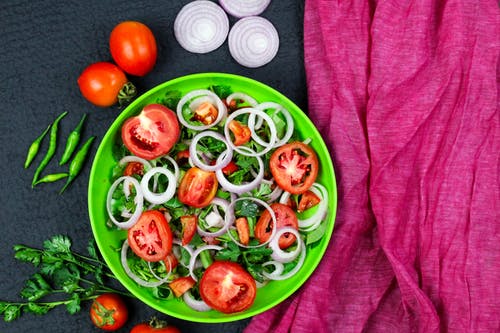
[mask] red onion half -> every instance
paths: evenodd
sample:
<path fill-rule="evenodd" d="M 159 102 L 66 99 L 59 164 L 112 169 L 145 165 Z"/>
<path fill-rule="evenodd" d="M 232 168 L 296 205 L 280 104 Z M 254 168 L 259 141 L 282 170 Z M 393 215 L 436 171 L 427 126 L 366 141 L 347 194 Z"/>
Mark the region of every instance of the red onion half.
<path fill-rule="evenodd" d="M 250 16 L 241 19 L 233 25 L 229 33 L 228 42 L 229 49 L 232 56 L 239 64 L 251 68 L 260 67 L 270 62 L 277 54 L 279 47 L 279 36 L 277 31 L 271 22 L 264 18 L 257 16 Z"/>
<path fill-rule="evenodd" d="M 231 15 L 238 18 L 257 15 L 261 14 L 267 7 L 270 4 L 271 0 L 219 0 L 219 3 L 224 10 Z"/>
<path fill-rule="evenodd" d="M 197 0 L 186 4 L 179 12 L 174 22 L 174 33 L 177 40 L 181 46 L 189 52 L 198 53 L 207 53 L 216 49 L 222 45 L 226 39 L 229 29 L 229 20 L 226 14 L 222 8 L 213 2 L 204 0 Z"/>

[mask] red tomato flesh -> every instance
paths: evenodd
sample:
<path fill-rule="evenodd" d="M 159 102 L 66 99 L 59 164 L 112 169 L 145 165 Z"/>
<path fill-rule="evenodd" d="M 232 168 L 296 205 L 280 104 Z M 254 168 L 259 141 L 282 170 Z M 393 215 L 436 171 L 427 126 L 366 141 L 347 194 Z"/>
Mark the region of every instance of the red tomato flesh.
<path fill-rule="evenodd" d="M 276 225 L 278 229 L 285 226 L 292 227 L 298 230 L 298 219 L 294 211 L 287 205 L 279 203 L 274 203 L 269 206 L 274 211 L 276 219 Z M 262 243 L 266 242 L 271 235 L 273 230 L 272 217 L 268 210 L 265 210 L 261 215 L 255 227 L 255 237 Z M 281 249 L 285 249 L 291 246 L 295 242 L 296 238 L 293 234 L 285 233 L 278 239 L 278 244 Z"/>
<path fill-rule="evenodd" d="M 192 167 L 184 175 L 179 186 L 178 193 L 178 197 L 181 202 L 189 206 L 197 208 L 203 208 L 210 204 L 216 194 L 218 186 L 218 182 L 216 177 L 215 172 L 204 171 L 196 167 Z"/>

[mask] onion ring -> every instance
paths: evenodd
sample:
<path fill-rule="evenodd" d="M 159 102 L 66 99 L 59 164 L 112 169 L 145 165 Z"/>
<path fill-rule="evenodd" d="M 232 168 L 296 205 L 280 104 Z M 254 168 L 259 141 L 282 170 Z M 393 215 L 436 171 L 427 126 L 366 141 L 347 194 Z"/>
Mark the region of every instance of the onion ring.
<path fill-rule="evenodd" d="M 259 171 L 255 177 L 251 182 L 243 184 L 237 185 L 228 181 L 223 172 L 221 168 L 215 171 L 216 177 L 219 183 L 226 191 L 238 194 L 241 194 L 249 191 L 259 186 L 264 176 L 264 164 L 260 156 L 254 156 L 258 161 L 259 167 Z M 239 147 L 242 148 L 244 147 Z"/>
<path fill-rule="evenodd" d="M 270 273 L 268 273 L 265 271 L 262 272 L 262 275 L 267 278 L 273 280 L 284 280 L 289 278 L 297 273 L 303 265 L 306 255 L 306 248 L 301 238 L 297 239 L 302 243 L 301 245 L 301 249 L 299 258 L 297 264 L 288 272 L 284 274 L 273 274 L 276 272 Z M 261 265 L 263 266 L 274 265 L 277 270 L 278 265 L 282 265 L 281 263 L 274 261 L 270 261 L 263 264 Z"/>
<path fill-rule="evenodd" d="M 173 173 L 169 170 L 163 167 L 156 167 L 149 170 L 143 177 L 141 181 L 140 185 L 142 189 L 144 197 L 147 201 L 153 204 L 160 204 L 164 203 L 174 197 L 176 189 L 177 180 Z M 149 179 L 158 173 L 165 175 L 168 179 L 168 185 L 165 191 L 160 194 L 151 192 L 149 189 Z"/>
<path fill-rule="evenodd" d="M 190 290 L 187 290 L 183 295 L 183 299 L 184 301 L 188 306 L 196 311 L 200 312 L 204 312 L 208 311 L 212 309 L 209 305 L 202 300 L 198 300 L 194 299 L 192 295 Z"/>
<path fill-rule="evenodd" d="M 196 281 L 198 281 L 197 277 L 196 276 L 193 271 L 195 266 L 197 256 L 202 252 L 206 250 L 216 250 L 218 251 L 222 249 L 222 247 L 217 245 L 203 245 L 196 249 L 191 257 L 189 265 L 189 272 L 191 277 Z"/>
<path fill-rule="evenodd" d="M 135 178 L 128 176 L 122 176 L 117 179 L 111 186 L 108 192 L 106 204 L 107 211 L 109 216 L 111 220 L 115 225 L 121 229 L 128 229 L 132 227 L 137 222 L 139 218 L 142 213 L 143 205 L 143 195 L 140 184 Z M 117 221 L 113 215 L 111 207 L 112 199 L 114 191 L 117 187 L 122 181 L 124 182 L 126 181 L 135 186 L 136 192 L 136 196 L 134 199 L 135 205 L 136 203 L 136 208 L 134 212 L 127 221 L 123 222 Z"/>
<path fill-rule="evenodd" d="M 228 165 L 231 161 L 233 154 L 232 148 L 230 146 L 223 135 L 217 132 L 213 131 L 202 131 L 193 138 L 189 148 L 190 156 L 194 165 L 205 171 L 215 171 L 223 168 Z M 201 161 L 198 156 L 196 147 L 199 140 L 207 136 L 215 139 L 222 142 L 226 145 L 227 149 L 221 154 L 214 165 L 208 165 Z"/>
<path fill-rule="evenodd" d="M 277 230 L 276 233 L 269 243 L 270 248 L 274 251 L 270 256 L 276 261 L 284 263 L 287 263 L 295 260 L 300 253 L 303 242 L 298 241 L 295 249 L 289 252 L 281 249 L 279 245 L 279 240 L 280 236 L 286 233 L 290 233 L 294 235 L 298 239 L 300 238 L 300 234 L 297 230 L 291 227 L 282 227 Z"/>

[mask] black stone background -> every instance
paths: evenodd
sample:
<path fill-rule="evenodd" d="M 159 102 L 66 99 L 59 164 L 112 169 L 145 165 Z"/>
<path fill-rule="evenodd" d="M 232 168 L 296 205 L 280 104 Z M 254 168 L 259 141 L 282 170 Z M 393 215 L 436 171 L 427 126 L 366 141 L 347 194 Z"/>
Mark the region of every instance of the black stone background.
<path fill-rule="evenodd" d="M 130 77 L 142 93 L 165 81 L 188 74 L 200 72 L 225 72 L 243 75 L 258 80 L 275 88 L 287 96 L 305 111 L 307 103 L 302 40 L 303 28 L 303 1 L 291 0 L 274 0 L 262 15 L 274 24 L 280 35 L 280 47 L 277 57 L 266 66 L 255 69 L 246 68 L 236 63 L 230 56 L 227 42 L 211 53 L 199 55 L 187 52 L 179 46 L 173 34 L 173 24 L 176 14 L 187 1 L 117 1 L 62 1 L 0 0 L 0 155 L 2 159 L 0 171 L 0 300 L 19 300 L 18 293 L 26 280 L 35 270 L 31 265 L 13 259 L 13 245 L 20 243 L 41 248 L 43 241 L 57 234 L 69 235 L 73 242 L 73 250 L 84 253 L 88 241 L 92 236 L 87 210 L 87 183 L 93 155 L 107 129 L 120 112 L 118 107 L 101 109 L 90 104 L 81 95 L 76 81 L 83 68 L 94 62 L 111 60 L 108 45 L 109 34 L 114 26 L 123 20 L 138 20 L 148 25 L 155 34 L 159 49 L 157 64 L 151 73 L 142 78 Z M 84 113 L 89 114 L 82 134 L 84 139 L 93 135 L 97 136 L 91 151 L 91 156 L 80 175 L 63 195 L 58 194 L 62 182 L 31 187 L 32 175 L 47 148 L 48 139 L 44 141 L 41 152 L 28 170 L 22 169 L 26 153 L 30 144 L 55 117 L 63 111 L 69 111 L 60 126 L 58 151 L 45 172 L 55 172 L 65 170 L 57 165 L 66 137 Z M 83 303 L 81 312 L 70 316 L 62 306 L 43 316 L 25 315 L 13 323 L 0 322 L 0 332 L 100 332 L 91 325 L 88 315 L 90 303 Z M 129 322 L 122 332 L 128 332 L 135 323 L 148 320 L 153 315 L 177 325 L 184 332 L 241 332 L 249 320 L 222 324 L 204 324 L 184 321 L 161 314 L 136 300 L 127 300 L 131 312 Z M 231 24 L 236 21 L 230 17 Z"/>

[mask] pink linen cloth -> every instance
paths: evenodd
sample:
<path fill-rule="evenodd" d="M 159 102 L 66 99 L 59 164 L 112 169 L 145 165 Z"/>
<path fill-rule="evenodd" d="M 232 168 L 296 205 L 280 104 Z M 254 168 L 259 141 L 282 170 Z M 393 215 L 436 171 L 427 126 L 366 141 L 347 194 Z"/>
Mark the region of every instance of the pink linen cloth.
<path fill-rule="evenodd" d="M 354 0 L 348 1 L 306 0 L 304 20 L 304 52 L 309 98 L 309 115 L 324 137 L 333 158 L 339 192 L 337 217 L 333 236 L 326 254 L 316 271 L 302 288 L 282 304 L 253 318 L 245 333 L 369 332 L 500 332 L 500 115 L 499 111 L 500 49 L 500 9 L 497 1 L 463 0 L 378 1 Z"/>

